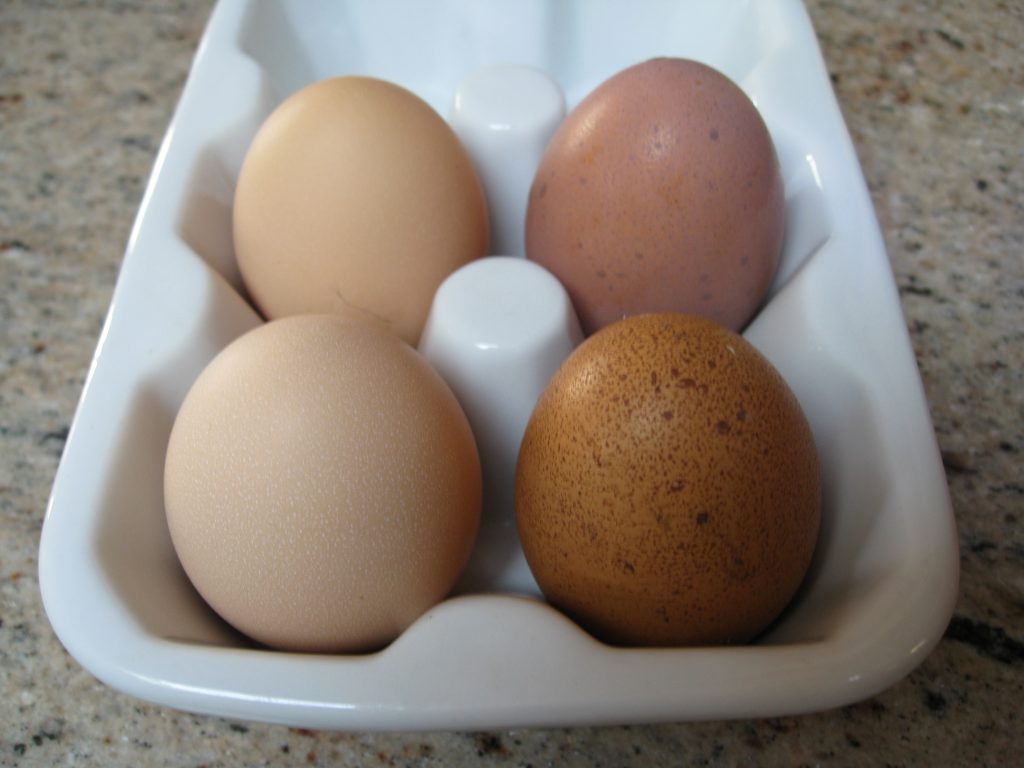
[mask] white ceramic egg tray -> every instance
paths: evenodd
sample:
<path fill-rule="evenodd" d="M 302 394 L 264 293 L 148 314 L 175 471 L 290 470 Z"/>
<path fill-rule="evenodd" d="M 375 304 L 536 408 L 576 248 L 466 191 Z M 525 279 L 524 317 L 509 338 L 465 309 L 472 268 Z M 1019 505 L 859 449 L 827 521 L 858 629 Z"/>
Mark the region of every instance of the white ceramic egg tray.
<path fill-rule="evenodd" d="M 504 2 L 481 0 L 297 2 L 221 0 L 212 16 L 138 214 L 108 315 L 55 482 L 42 533 L 39 568 L 43 601 L 56 634 L 82 666 L 115 689 L 171 707 L 229 717 L 333 729 L 465 729 L 775 716 L 834 707 L 869 697 L 894 683 L 921 662 L 940 637 L 952 612 L 958 584 L 958 554 L 954 520 L 935 439 L 879 228 L 805 10 L 797 0 L 771 2 L 656 0 L 634 3 L 594 0 Z M 247 145 L 261 121 L 287 95 L 315 79 L 342 73 L 371 74 L 407 86 L 449 117 L 457 84 L 485 65 L 514 64 L 539 68 L 562 87 L 570 108 L 597 84 L 627 66 L 657 55 L 692 57 L 717 67 L 738 82 L 758 105 L 777 143 L 787 191 L 787 232 L 783 265 L 770 300 L 744 334 L 778 367 L 795 391 L 812 425 L 824 467 L 825 503 L 821 537 L 806 584 L 784 616 L 753 646 L 645 650 L 612 648 L 597 642 L 541 600 L 528 578 L 501 570 L 469 573 L 471 588 L 435 607 L 381 653 L 353 656 L 289 654 L 257 648 L 222 623 L 198 597 L 178 564 L 168 536 L 162 501 L 162 464 L 173 417 L 193 379 L 218 350 L 260 321 L 243 296 L 232 253 L 230 221 L 233 188 Z"/>

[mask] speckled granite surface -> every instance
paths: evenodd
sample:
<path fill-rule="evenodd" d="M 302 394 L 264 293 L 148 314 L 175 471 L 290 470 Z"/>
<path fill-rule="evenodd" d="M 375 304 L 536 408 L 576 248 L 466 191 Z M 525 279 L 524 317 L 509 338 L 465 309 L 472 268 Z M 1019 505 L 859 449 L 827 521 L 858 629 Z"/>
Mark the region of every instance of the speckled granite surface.
<path fill-rule="evenodd" d="M 863 164 L 887 242 L 947 470 L 962 547 L 961 595 L 946 637 L 911 676 L 872 700 L 834 712 L 765 721 L 491 733 L 369 735 L 320 733 L 192 716 L 134 700 L 100 685 L 68 656 L 50 630 L 40 602 L 36 572 L 39 535 L 49 489 L 108 303 L 123 249 L 150 168 L 210 9 L 207 1 L 9 2 L 0 5 L 0 683 L 0 765 L 205 766 L 285 764 L 418 765 L 1008 765 L 1018 763 L 1024 744 L 1019 702 L 1024 698 L 1024 380 L 1024 6 L 1017 2 L 847 1 L 812 0 L 809 5 L 839 98 Z"/>

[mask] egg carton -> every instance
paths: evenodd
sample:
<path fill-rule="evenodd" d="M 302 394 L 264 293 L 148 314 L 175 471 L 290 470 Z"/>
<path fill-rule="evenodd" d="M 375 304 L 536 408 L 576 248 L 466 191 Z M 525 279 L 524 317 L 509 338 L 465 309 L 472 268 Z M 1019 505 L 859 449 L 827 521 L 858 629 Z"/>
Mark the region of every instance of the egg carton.
<path fill-rule="evenodd" d="M 958 581 L 957 535 L 938 450 L 877 219 L 806 12 L 798 0 L 776 2 L 656 0 L 625 4 L 608 0 L 383 2 L 352 0 L 328 4 L 271 0 L 220 0 L 213 12 L 145 193 L 57 476 L 43 526 L 39 567 L 43 603 L 58 638 L 84 668 L 117 690 L 170 707 L 227 717 L 327 729 L 470 729 L 778 716 L 841 706 L 879 693 L 919 664 L 940 638 L 954 607 Z M 804 586 L 782 617 L 752 645 L 722 647 L 631 649 L 603 645 L 543 601 L 520 558 L 506 501 L 488 505 L 481 545 L 505 548 L 506 560 L 476 557 L 455 595 L 431 609 L 383 651 L 360 655 L 295 654 L 258 648 L 215 616 L 188 582 L 170 542 L 161 495 L 164 457 L 173 418 L 193 380 L 219 350 L 262 321 L 246 299 L 232 251 L 231 210 L 234 185 L 249 141 L 275 105 L 308 82 L 338 74 L 368 74 L 404 85 L 449 118 L 458 84 L 484 67 L 512 64 L 545 72 L 561 89 L 569 108 L 611 74 L 656 55 L 702 60 L 734 79 L 758 106 L 776 143 L 786 190 L 787 214 L 782 263 L 768 300 L 744 334 L 785 376 L 811 423 L 823 465 L 824 511 L 818 546 Z M 489 181 L 492 206 L 503 196 Z"/>

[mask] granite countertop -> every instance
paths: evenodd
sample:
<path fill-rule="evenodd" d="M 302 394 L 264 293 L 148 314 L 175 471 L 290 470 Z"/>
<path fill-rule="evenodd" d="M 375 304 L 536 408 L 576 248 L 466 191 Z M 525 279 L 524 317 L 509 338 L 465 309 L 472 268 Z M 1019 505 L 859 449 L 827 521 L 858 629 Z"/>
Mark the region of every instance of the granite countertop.
<path fill-rule="evenodd" d="M 1024 738 L 1019 706 L 1024 694 L 1024 483 L 1024 168 L 1021 133 L 1024 122 L 1024 8 L 1013 2 L 938 3 L 927 0 L 810 0 L 809 8 L 880 219 L 943 456 L 960 535 L 961 591 L 952 621 L 937 649 L 908 677 L 875 698 L 837 711 L 756 721 L 475 733 L 401 734 L 321 733 L 186 714 L 130 698 L 98 683 L 67 654 L 51 631 L 41 604 L 37 575 L 38 543 L 49 490 L 105 314 L 133 217 L 210 9 L 209 0 L 37 2 L 10 0 L 0 9 L 0 431 L 0 766 L 53 764 L 210 766 L 282 764 L 439 765 L 718 765 L 779 763 L 789 765 L 1009 765 L 1020 759 Z"/>

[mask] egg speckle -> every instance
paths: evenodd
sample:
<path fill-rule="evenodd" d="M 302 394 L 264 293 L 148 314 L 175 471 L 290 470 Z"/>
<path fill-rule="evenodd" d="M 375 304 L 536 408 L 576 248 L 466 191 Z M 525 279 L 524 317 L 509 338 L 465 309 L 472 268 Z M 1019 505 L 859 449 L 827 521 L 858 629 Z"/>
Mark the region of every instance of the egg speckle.
<path fill-rule="evenodd" d="M 301 315 L 271 322 L 237 339 L 217 356 L 194 383 L 177 416 L 169 442 L 165 467 L 165 504 L 172 541 L 190 581 L 219 615 L 256 641 L 282 649 L 312 651 L 363 651 L 387 644 L 450 590 L 469 557 L 479 522 L 481 491 L 479 458 L 469 424 L 450 390 L 420 355 L 389 332 L 325 315 Z"/>
<path fill-rule="evenodd" d="M 680 645 L 747 641 L 766 627 L 792 598 L 809 565 L 821 518 L 821 480 L 814 440 L 800 406 L 779 373 L 745 340 L 718 324 L 697 317 L 668 313 L 636 316 L 608 326 L 581 345 L 555 375 L 538 402 L 522 442 L 516 476 L 517 523 L 527 561 L 546 598 L 600 638 L 623 644 Z"/>

